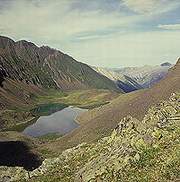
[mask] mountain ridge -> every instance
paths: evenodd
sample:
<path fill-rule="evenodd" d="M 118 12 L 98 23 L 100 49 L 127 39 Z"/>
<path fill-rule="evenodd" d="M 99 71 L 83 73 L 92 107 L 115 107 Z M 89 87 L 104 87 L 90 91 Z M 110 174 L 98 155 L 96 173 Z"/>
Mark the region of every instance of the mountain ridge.
<path fill-rule="evenodd" d="M 94 70 L 103 75 L 107 77 L 116 83 L 117 87 L 121 89 L 125 92 L 127 93 L 133 91 L 145 88 L 149 88 L 153 86 L 154 84 L 158 82 L 162 79 L 167 75 L 168 71 L 173 65 L 168 62 L 166 62 L 159 65 L 152 66 L 150 65 L 146 65 L 138 67 L 130 67 L 114 68 L 94 67 L 92 67 Z"/>
<path fill-rule="evenodd" d="M 58 50 L 45 46 L 38 47 L 33 43 L 23 40 L 18 41 L 16 42 L 6 37 L 0 37 L 0 58 L 1 68 L 6 72 L 8 76 L 13 78 L 15 77 L 28 83 L 30 82 L 34 84 L 39 85 L 46 87 L 52 87 L 56 88 L 57 87 L 61 89 L 67 89 L 75 87 L 91 87 L 108 88 L 116 90 L 115 85 L 110 80 L 103 76 L 98 74 L 87 65 L 83 63 L 78 62 L 70 56 L 67 55 Z M 90 75 L 90 73 L 95 75 L 98 78 L 92 82 L 86 77 Z M 64 82 L 60 84 L 60 80 L 57 77 L 61 78 Z M 29 70 L 30 70 L 32 75 L 28 77 Z M 41 73 L 47 79 L 42 79 Z M 11 64 L 6 63 L 11 59 Z M 73 70 L 76 73 L 76 75 L 73 75 Z M 87 76 L 84 75 L 84 72 L 86 72 Z M 29 68 L 26 70 L 25 66 Z M 14 67 L 12 69 L 12 63 Z M 68 63 L 70 65 L 64 65 Z M 32 72 L 36 72 L 36 75 Z M 99 81 L 99 84 L 95 83 Z M 25 65 L 20 65 L 20 63 L 23 64 Z"/>
<path fill-rule="evenodd" d="M 7 37 L 0 36 L 0 82 L 1 90 L 0 94 L 5 99 L 0 99 L 1 104 L 10 103 L 9 96 L 13 94 L 13 98 L 16 98 L 16 100 L 20 100 L 24 103 L 27 102 L 20 99 L 18 93 L 22 93 L 23 98 L 24 96 L 21 87 L 26 87 L 27 95 L 29 86 L 29 100 L 31 94 L 38 94 L 40 93 L 40 89 L 42 94 L 47 89 L 58 89 L 62 91 L 70 90 L 83 89 L 95 88 L 100 89 L 107 89 L 112 90 L 123 93 L 124 92 L 117 88 L 113 81 L 104 76 L 99 74 L 86 64 L 77 61 L 70 56 L 67 55 L 58 50 L 45 46 L 38 47 L 33 43 L 25 40 L 15 41 Z M 10 84 L 15 81 L 16 81 L 19 86 L 19 91 L 17 87 L 17 91 L 12 93 L 9 88 L 13 89 Z M 38 92 L 35 91 L 31 93 L 32 87 L 37 87 Z M 5 97 L 2 93 L 6 93 Z"/>

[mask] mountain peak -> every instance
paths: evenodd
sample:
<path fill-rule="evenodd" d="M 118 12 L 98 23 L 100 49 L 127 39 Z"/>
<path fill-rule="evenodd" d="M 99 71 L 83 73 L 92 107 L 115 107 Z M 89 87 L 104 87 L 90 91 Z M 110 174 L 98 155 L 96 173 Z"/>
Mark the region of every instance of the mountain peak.
<path fill-rule="evenodd" d="M 5 36 L 1 36 L 0 34 L 0 41 L 10 41 L 15 42 L 10 38 Z"/>
<path fill-rule="evenodd" d="M 34 43 L 24 40 L 19 40 L 21 41 L 17 41 L 16 44 L 22 46 L 26 46 L 27 47 L 28 46 L 33 47 L 37 47 Z"/>
<path fill-rule="evenodd" d="M 165 62 L 160 65 L 161 66 L 168 66 L 168 67 L 172 66 L 172 64 L 168 62 Z"/>
<path fill-rule="evenodd" d="M 179 57 L 176 64 L 180 64 L 180 57 Z"/>
<path fill-rule="evenodd" d="M 9 38 L 4 36 L 0 36 L 0 48 L 4 48 L 3 49 L 7 47 L 7 46 L 15 43 L 12 39 Z"/>

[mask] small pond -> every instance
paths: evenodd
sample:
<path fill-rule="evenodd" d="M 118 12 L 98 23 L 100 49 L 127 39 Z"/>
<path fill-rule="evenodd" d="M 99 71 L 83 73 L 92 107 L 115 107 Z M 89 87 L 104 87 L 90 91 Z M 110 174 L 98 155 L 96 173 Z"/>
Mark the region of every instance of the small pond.
<path fill-rule="evenodd" d="M 42 116 L 33 124 L 24 129 L 23 133 L 30 136 L 37 137 L 45 135 L 52 133 L 58 133 L 59 135 L 63 135 L 71 131 L 77 127 L 78 127 L 78 123 L 75 120 L 78 115 L 88 110 L 70 106 L 65 108 L 50 115 L 46 116 Z"/>

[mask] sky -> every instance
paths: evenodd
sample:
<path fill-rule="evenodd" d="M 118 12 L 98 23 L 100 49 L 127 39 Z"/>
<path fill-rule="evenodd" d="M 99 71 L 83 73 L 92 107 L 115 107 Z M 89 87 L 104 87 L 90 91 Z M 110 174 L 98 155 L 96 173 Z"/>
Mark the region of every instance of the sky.
<path fill-rule="evenodd" d="M 175 63 L 180 54 L 180 0 L 0 0 L 0 35 L 7 36 L 15 40 L 19 40 L 24 39 L 33 42 L 39 46 L 46 45 L 60 50 L 70 55 L 79 61 L 95 66 L 117 68 L 124 66 L 131 66 L 154 65 L 160 64 L 164 62 L 170 62 Z"/>

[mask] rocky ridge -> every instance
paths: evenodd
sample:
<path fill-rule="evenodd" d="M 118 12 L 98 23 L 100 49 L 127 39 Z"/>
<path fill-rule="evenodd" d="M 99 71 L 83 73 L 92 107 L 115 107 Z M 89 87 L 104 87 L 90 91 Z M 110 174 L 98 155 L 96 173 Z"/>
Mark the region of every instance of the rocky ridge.
<path fill-rule="evenodd" d="M 15 80 L 21 81 L 27 84 L 33 84 L 40 87 L 47 88 L 58 88 L 62 90 L 68 90 L 82 88 L 101 88 L 112 89 L 116 90 L 115 84 L 110 80 L 104 76 L 100 75 L 87 65 L 77 61 L 70 56 L 61 52 L 61 51 L 45 46 L 38 47 L 33 43 L 23 40 L 18 41 L 16 42 L 11 39 L 7 37 L 0 36 L 0 76 L 1 84 L 3 87 L 2 80 L 8 78 Z"/>
<path fill-rule="evenodd" d="M 29 172 L 20 167 L 0 167 L 0 181 L 19 181 L 23 180 L 36 181 L 64 181 L 69 182 L 73 181 L 78 182 L 90 182 L 101 181 L 105 182 L 112 181 L 162 181 L 178 181 L 180 178 L 180 155 L 179 151 L 180 143 L 179 139 L 180 137 L 180 93 L 173 93 L 169 99 L 160 103 L 155 106 L 151 107 L 144 117 L 141 121 L 130 116 L 123 118 L 112 132 L 110 136 L 102 138 L 98 142 L 90 144 L 84 143 L 81 144 L 76 147 L 66 150 L 57 158 L 45 159 L 41 166 L 33 171 Z"/>

